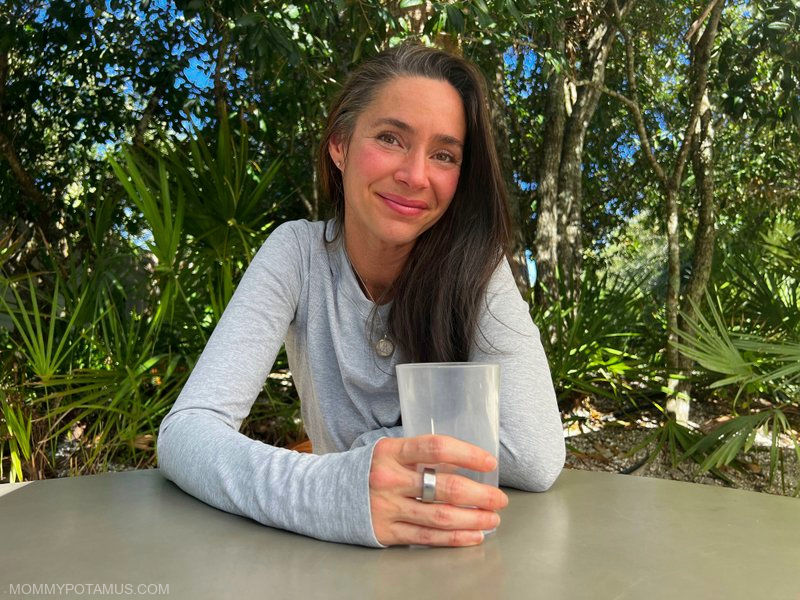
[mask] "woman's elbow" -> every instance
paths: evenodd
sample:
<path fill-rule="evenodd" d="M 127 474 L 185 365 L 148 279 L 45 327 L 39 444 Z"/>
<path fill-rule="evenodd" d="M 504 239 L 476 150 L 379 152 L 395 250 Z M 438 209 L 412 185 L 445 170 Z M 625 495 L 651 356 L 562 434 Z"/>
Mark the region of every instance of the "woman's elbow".
<path fill-rule="evenodd" d="M 170 471 L 172 449 L 173 445 L 170 433 L 172 423 L 171 415 L 167 415 L 162 421 L 160 425 L 156 441 L 156 450 L 158 467 L 164 476 L 171 480 Z"/>
<path fill-rule="evenodd" d="M 542 470 L 535 482 L 530 491 L 543 492 L 551 488 L 561 473 L 565 462 L 565 453 L 563 448 L 558 458 L 556 458 Z"/>
<path fill-rule="evenodd" d="M 542 452 L 537 456 L 533 455 L 527 460 L 516 460 L 514 465 L 506 477 L 501 476 L 504 484 L 524 491 L 537 492 L 544 492 L 551 488 L 562 471 L 565 462 L 566 454 L 564 442 L 556 445 L 544 456 Z"/>

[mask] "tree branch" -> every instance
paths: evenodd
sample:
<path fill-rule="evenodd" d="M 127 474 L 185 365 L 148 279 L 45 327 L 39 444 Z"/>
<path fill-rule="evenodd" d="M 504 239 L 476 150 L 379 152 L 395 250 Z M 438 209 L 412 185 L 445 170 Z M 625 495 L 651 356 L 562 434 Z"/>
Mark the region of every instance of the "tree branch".
<path fill-rule="evenodd" d="M 157 86 L 150 98 L 147 105 L 142 114 L 135 127 L 135 131 L 133 139 L 133 145 L 139 147 L 143 145 L 144 134 L 158 106 L 162 91 L 161 87 Z"/>
<path fill-rule="evenodd" d="M 611 0 L 611 5 L 613 10 L 614 16 L 615 21 L 617 26 L 622 33 L 622 15 L 620 9 L 618 5 L 617 0 Z"/>
<path fill-rule="evenodd" d="M 9 60 L 8 51 L 0 53 L 0 118 L 3 114 L 3 104 L 7 79 L 9 70 Z"/>
<path fill-rule="evenodd" d="M 600 21 L 593 29 L 590 34 L 586 45 L 588 60 L 580 62 L 585 63 L 584 71 L 594 85 L 587 85 L 588 91 L 580 94 L 573 108 L 574 120 L 584 131 L 588 126 L 590 117 L 596 109 L 598 98 L 604 92 L 597 86 L 602 86 L 605 80 L 605 67 L 610 52 L 616 40 L 618 31 L 616 22 L 611 18 L 612 23 L 605 20 Z M 621 19 L 625 17 L 635 4 L 637 0 L 628 0 L 618 13 Z M 609 1 L 604 9 L 606 13 L 611 12 L 612 1 Z"/>
<path fill-rule="evenodd" d="M 635 70 L 635 57 L 633 45 L 630 37 L 625 30 L 620 27 L 620 32 L 624 39 L 625 45 L 625 61 L 626 73 L 628 80 L 629 90 L 633 100 L 638 105 L 638 89 Z"/>
<path fill-rule="evenodd" d="M 223 81 L 222 72 L 225 57 L 230 38 L 230 31 L 223 22 L 222 27 L 223 31 L 217 54 L 214 76 L 214 94 L 217 112 L 219 120 L 222 121 L 227 118 L 226 87 Z"/>
<path fill-rule="evenodd" d="M 716 34 L 718 25 L 724 4 L 724 0 L 713 3 L 711 16 L 708 25 L 696 46 L 694 58 L 692 62 L 692 68 L 696 70 L 692 93 L 691 112 L 678 153 L 673 171 L 672 183 L 676 188 L 680 183 L 682 174 L 689 152 L 692 138 L 700 113 L 703 98 L 706 92 L 711 51 Z"/>
<path fill-rule="evenodd" d="M 656 158 L 649 143 L 649 139 L 641 110 L 638 103 L 620 93 L 610 89 L 606 85 L 601 85 L 593 81 L 584 80 L 576 83 L 576 86 L 591 86 L 598 89 L 603 93 L 612 97 L 623 103 L 630 109 L 643 151 L 648 161 L 662 184 L 666 186 L 669 181 L 663 169 Z"/>
<path fill-rule="evenodd" d="M 694 36 L 697 31 L 705 20 L 708 15 L 714 7 L 720 0 L 711 0 L 711 1 L 702 12 L 700 16 L 693 22 L 686 34 L 684 38 L 686 41 L 690 41 Z"/>
<path fill-rule="evenodd" d="M 626 58 L 626 73 L 629 89 L 634 98 L 629 98 L 610 90 L 604 86 L 603 92 L 616 98 L 628 106 L 631 112 L 643 152 L 661 183 L 665 188 L 669 188 L 669 180 L 664 170 L 653 153 L 649 140 L 649 136 L 637 96 L 637 88 L 635 72 L 635 56 L 632 42 L 622 21 L 622 15 L 617 0 L 611 0 L 612 6 L 617 27 L 624 41 Z M 629 9 L 630 1 L 625 8 Z"/>
<path fill-rule="evenodd" d="M 12 142 L 4 132 L 0 130 L 0 153 L 8 162 L 13 173 L 17 180 L 24 195 L 35 205 L 41 210 L 45 210 L 47 203 L 41 191 L 37 188 L 33 179 L 23 166 L 17 154 Z"/>

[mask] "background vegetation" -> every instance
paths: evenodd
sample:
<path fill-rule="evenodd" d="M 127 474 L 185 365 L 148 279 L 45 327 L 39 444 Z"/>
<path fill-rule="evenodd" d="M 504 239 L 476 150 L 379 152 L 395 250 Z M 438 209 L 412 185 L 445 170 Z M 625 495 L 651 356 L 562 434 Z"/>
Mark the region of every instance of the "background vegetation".
<path fill-rule="evenodd" d="M 486 74 L 517 234 L 514 251 L 519 285 L 542 332 L 567 425 L 573 407 L 587 399 L 604 402 L 620 415 L 655 414 L 657 426 L 643 444 L 713 472 L 739 461 L 762 435 L 771 443 L 770 478 L 783 469 L 787 455 L 799 456 L 800 386 L 800 2 L 796 0 L 527 0 L 266 2 L 10 0 L 0 13 L 0 482 L 155 465 L 155 435 L 254 252 L 278 223 L 295 218 L 319 219 L 328 214 L 317 193 L 312 166 L 327 104 L 356 62 L 407 38 L 446 48 L 474 60 Z M 281 355 L 243 430 L 270 443 L 289 445 L 303 439 L 296 398 Z"/>

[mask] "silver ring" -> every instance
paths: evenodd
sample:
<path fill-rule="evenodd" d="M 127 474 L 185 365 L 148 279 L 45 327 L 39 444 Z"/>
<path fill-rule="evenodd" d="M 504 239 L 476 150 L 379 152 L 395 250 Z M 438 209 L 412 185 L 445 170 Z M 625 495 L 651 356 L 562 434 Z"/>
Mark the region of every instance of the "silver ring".
<path fill-rule="evenodd" d="M 436 484 L 436 471 L 431 468 L 425 468 L 423 472 L 422 485 L 422 492 L 420 500 L 423 502 L 429 503 L 434 502 L 435 498 Z"/>

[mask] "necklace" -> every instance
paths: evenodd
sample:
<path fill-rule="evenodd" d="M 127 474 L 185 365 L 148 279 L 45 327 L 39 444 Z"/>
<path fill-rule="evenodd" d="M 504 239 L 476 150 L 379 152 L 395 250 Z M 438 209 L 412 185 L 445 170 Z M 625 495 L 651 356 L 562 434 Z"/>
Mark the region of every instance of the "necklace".
<path fill-rule="evenodd" d="M 381 315 L 380 315 L 378 302 L 374 300 L 367 286 L 354 266 L 345 247 L 345 253 L 349 264 L 366 293 L 369 300 L 375 304 L 375 311 L 378 316 L 381 328 L 384 332 L 382 337 L 375 343 L 374 347 L 378 355 L 382 357 L 388 357 L 393 354 L 395 347 L 393 342 L 388 335 L 388 330 L 384 325 Z M 378 300 L 382 300 L 386 293 L 386 289 Z"/>

